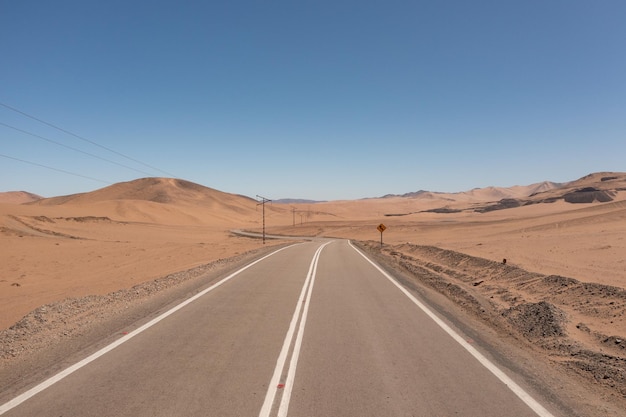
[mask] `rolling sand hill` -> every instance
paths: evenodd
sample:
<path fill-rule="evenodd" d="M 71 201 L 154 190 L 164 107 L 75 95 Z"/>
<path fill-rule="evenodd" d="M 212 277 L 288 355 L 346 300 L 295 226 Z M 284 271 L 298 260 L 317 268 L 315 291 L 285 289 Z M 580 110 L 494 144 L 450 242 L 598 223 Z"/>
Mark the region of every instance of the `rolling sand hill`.
<path fill-rule="evenodd" d="M 33 202 L 33 205 L 44 206 L 87 207 L 95 213 L 105 216 L 112 216 L 118 220 L 135 221 L 143 221 L 162 224 L 219 225 L 247 224 L 249 218 L 256 217 L 256 201 L 247 197 L 226 193 L 187 181 L 177 179 L 155 178 L 145 178 L 128 182 L 115 184 L 92 192 L 38 200 Z"/>
<path fill-rule="evenodd" d="M 566 184 L 542 183 L 518 187 L 477 189 L 462 193 L 421 192 L 370 199 L 312 203 L 266 204 L 267 233 L 297 236 L 325 236 L 353 239 L 385 263 L 441 293 L 487 323 L 536 349 L 609 390 L 607 395 L 626 396 L 626 177 L 626 173 L 595 173 Z M 160 289 L 160 278 L 171 276 L 265 247 L 260 240 L 232 235 L 232 229 L 262 230 L 261 208 L 255 200 L 176 179 L 146 178 L 106 187 L 92 192 L 27 202 L 0 200 L 0 329 L 6 329 L 4 360 L 19 356 L 23 350 L 35 349 L 31 334 L 42 331 L 54 338 L 65 337 L 68 316 L 77 303 L 69 300 L 86 300 L 94 296 L 107 296 L 101 309 L 123 294 L 138 294 L 144 284 Z M 381 223 L 385 223 L 384 246 L 380 248 L 380 234 L 375 228 Z M 51 310 L 60 315 L 58 319 L 46 318 Z M 270 239 L 266 246 L 285 243 Z"/>
<path fill-rule="evenodd" d="M 156 178 L 148 178 L 114 185 L 88 193 L 39 200 L 26 204 L 0 204 L 0 230 L 2 249 L 2 260 L 0 271 L 0 329 L 10 326 L 30 311 L 42 305 L 67 298 L 108 293 L 215 260 L 228 257 L 259 247 L 258 240 L 229 237 L 231 228 L 254 228 L 262 224 L 261 211 L 254 199 L 226 193 L 181 180 Z M 267 206 L 268 218 L 284 212 L 288 208 Z"/>
<path fill-rule="evenodd" d="M 11 191 L 9 192 L 0 192 L 0 204 L 21 204 L 30 202 L 38 200 L 42 198 L 41 196 L 23 191 Z"/>
<path fill-rule="evenodd" d="M 563 184 L 547 181 L 542 182 L 525 186 L 497 187 L 476 188 L 468 191 L 453 193 L 432 192 L 423 190 L 399 195 L 387 195 L 382 198 L 404 197 L 407 198 L 438 199 L 452 201 L 495 201 L 505 198 L 521 198 L 530 196 L 534 194 L 559 188 L 563 186 Z"/>

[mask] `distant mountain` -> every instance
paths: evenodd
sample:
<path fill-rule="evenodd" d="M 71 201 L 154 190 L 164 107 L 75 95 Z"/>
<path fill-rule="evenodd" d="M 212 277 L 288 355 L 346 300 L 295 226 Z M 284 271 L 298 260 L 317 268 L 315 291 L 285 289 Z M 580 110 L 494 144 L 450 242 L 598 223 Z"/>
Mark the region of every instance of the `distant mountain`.
<path fill-rule="evenodd" d="M 561 187 L 563 184 L 546 181 L 526 186 L 498 187 L 494 187 L 476 188 L 468 191 L 452 193 L 435 192 L 422 190 L 407 193 L 399 195 L 397 194 L 387 194 L 380 198 L 414 198 L 425 199 L 439 198 L 448 199 L 454 201 L 466 200 L 489 201 L 495 201 L 506 198 L 520 198 L 527 197 L 538 192 L 546 191 Z"/>
<path fill-rule="evenodd" d="M 164 204 L 174 203 L 178 204 L 185 203 L 196 204 L 202 202 L 220 202 L 236 200 L 243 200 L 249 203 L 256 201 L 248 197 L 223 192 L 188 181 L 169 178 L 143 178 L 131 181 L 119 183 L 90 192 L 43 199 L 34 203 L 44 205 L 81 204 L 120 200 L 136 200 L 147 201 Z"/>
<path fill-rule="evenodd" d="M 13 204 L 22 204 L 31 202 L 42 199 L 43 197 L 35 194 L 23 191 L 12 191 L 8 192 L 0 192 L 0 203 Z"/>
<path fill-rule="evenodd" d="M 430 192 L 422 190 L 401 195 L 389 194 L 378 198 L 383 199 L 399 198 L 410 200 L 424 200 L 441 201 L 444 205 L 426 210 L 424 211 L 440 213 L 453 213 L 461 211 L 472 211 L 485 212 L 513 208 L 532 204 L 551 203 L 560 200 L 570 203 L 610 202 L 616 197 L 618 192 L 626 191 L 626 173 L 614 172 L 601 172 L 588 175 L 577 180 L 565 183 L 559 183 L 547 181 L 524 186 L 476 188 L 468 191 L 453 193 Z M 410 214 L 414 212 L 401 212 L 397 214 L 386 214 L 397 216 Z"/>
<path fill-rule="evenodd" d="M 540 192 L 544 192 L 549 191 L 555 189 L 562 188 L 566 183 L 558 183 L 547 181 L 543 182 L 534 184 L 532 186 L 528 186 L 527 196 L 530 196 Z"/>
<path fill-rule="evenodd" d="M 326 202 L 325 200 L 319 200 L 297 199 L 293 199 L 288 198 L 284 199 L 272 200 L 272 202 L 280 204 L 313 204 L 317 203 Z"/>
<path fill-rule="evenodd" d="M 551 202 L 562 199 L 567 202 L 574 203 L 590 203 L 595 201 L 604 202 L 612 201 L 617 192 L 626 191 L 626 173 L 622 172 L 601 172 L 590 174 L 579 179 L 565 184 L 558 188 L 553 190 L 539 191 L 529 196 L 530 202 Z"/>
<path fill-rule="evenodd" d="M 245 196 L 227 193 L 184 180 L 168 178 L 144 178 L 131 181 L 119 183 L 90 192 L 50 198 L 46 198 L 23 191 L 0 193 L 0 203 L 47 205 L 80 204 L 90 204 L 108 201 L 143 201 L 167 205 L 171 204 L 217 208 L 221 207 L 241 213 L 256 209 L 257 201 Z M 611 201 L 617 192 L 626 190 L 626 173 L 614 172 L 600 172 L 587 175 L 577 180 L 566 183 L 558 183 L 547 181 L 524 186 L 476 188 L 468 191 L 453 193 L 446 193 L 421 190 L 402 194 L 389 194 L 376 198 L 383 199 L 397 198 L 449 202 L 453 204 L 459 203 L 484 204 L 477 209 L 487 211 L 530 204 L 555 202 L 560 199 L 572 203 L 578 203 L 598 201 Z M 315 200 L 286 198 L 272 201 L 278 205 L 285 204 L 313 204 L 326 202 Z M 286 209 L 275 207 L 279 212 Z"/>
<path fill-rule="evenodd" d="M 418 190 L 420 191 L 406 193 L 401 195 L 395 194 L 388 194 L 381 197 L 379 198 L 391 198 L 398 197 L 411 198 L 420 196 L 424 194 L 434 194 L 431 192 L 423 190 Z"/>
<path fill-rule="evenodd" d="M 533 204 L 546 203 L 552 203 L 561 200 L 566 202 L 575 204 L 599 202 L 608 202 L 613 201 L 618 192 L 626 191 L 626 173 L 610 172 L 600 172 L 591 174 L 574 181 L 553 187 L 554 183 L 542 183 L 535 187 L 528 187 L 530 191 L 534 188 L 534 192 L 523 198 L 504 198 L 494 203 L 475 209 L 476 211 L 483 212 L 510 208 Z"/>
<path fill-rule="evenodd" d="M 184 180 L 168 178 L 143 178 L 131 181 L 119 183 L 90 192 L 50 198 L 46 198 L 27 204 L 45 206 L 72 206 L 83 209 L 87 208 L 94 213 L 112 213 L 117 220 L 151 222 L 166 224 L 231 224 L 257 218 L 257 205 L 255 200 L 245 196 L 227 193 Z"/>

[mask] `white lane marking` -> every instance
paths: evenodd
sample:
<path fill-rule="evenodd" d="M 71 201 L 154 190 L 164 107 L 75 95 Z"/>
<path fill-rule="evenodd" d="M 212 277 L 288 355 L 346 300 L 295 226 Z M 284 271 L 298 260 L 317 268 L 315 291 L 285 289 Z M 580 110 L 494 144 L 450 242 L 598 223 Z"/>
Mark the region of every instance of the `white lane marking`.
<path fill-rule="evenodd" d="M 295 376 L 304 333 L 305 326 L 307 321 L 308 313 L 311 302 L 312 292 L 315 282 L 318 262 L 322 249 L 331 242 L 328 242 L 320 247 L 317 253 L 312 273 L 311 282 L 308 292 L 303 313 L 298 332 L 291 359 L 288 373 L 285 384 L 285 387 L 281 401 L 277 416 L 280 417 L 286 417 L 287 415 L 291 395 L 295 380 Z"/>
<path fill-rule="evenodd" d="M 519 398 L 540 417 L 555 417 L 521 387 L 516 383 L 494 364 L 485 357 L 437 316 L 425 305 L 414 297 L 407 289 L 402 286 L 386 272 L 355 247 L 349 242 L 350 246 L 365 259 L 398 288 L 415 304 L 437 324 L 441 328 L 458 343 L 495 376 L 503 383 Z"/>
<path fill-rule="evenodd" d="M 283 397 L 279 411 L 284 408 L 285 416 L 287 410 L 295 373 L 294 355 L 297 363 L 301 341 L 311 296 L 316 269 L 320 254 L 324 247 L 332 242 L 327 242 L 319 247 L 314 255 L 309 268 L 306 279 L 297 302 L 295 310 L 276 364 L 274 372 L 269 384 L 265 399 L 258 417 L 269 417 L 277 394 L 278 384 L 284 369 L 290 346 L 291 346 L 296 325 L 302 313 L 302 316 L 298 332 L 298 339 L 292 355 L 288 377 L 284 388 Z M 302 302 L 305 302 L 304 310 L 302 307 Z M 285 396 L 287 396 L 286 404 L 284 406 Z M 304 298 L 306 293 L 306 301 Z"/>
<path fill-rule="evenodd" d="M 0 416 L 15 407 L 37 394 L 63 379 L 74 372 L 126 342 L 184 307 L 211 291 L 225 283 L 247 269 L 264 260 L 288 248 L 299 244 L 295 244 L 279 249 L 255 261 L 236 271 L 220 281 L 190 298 L 177 305 L 171 309 L 112 343 L 73 365 L 69 367 L 6 403 L 0 406 Z"/>

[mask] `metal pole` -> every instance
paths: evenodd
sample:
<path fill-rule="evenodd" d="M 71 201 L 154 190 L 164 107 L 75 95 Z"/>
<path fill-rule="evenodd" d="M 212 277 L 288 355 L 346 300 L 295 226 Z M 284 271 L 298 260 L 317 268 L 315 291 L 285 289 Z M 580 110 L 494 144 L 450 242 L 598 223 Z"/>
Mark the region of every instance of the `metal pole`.
<path fill-rule="evenodd" d="M 266 198 L 258 195 L 257 194 L 257 198 L 261 198 L 261 202 L 257 204 L 257 207 L 260 203 L 262 205 L 263 225 L 263 230 L 262 239 L 264 245 L 265 243 L 266 238 L 265 227 L 265 203 L 267 202 L 271 202 L 272 200 Z"/>

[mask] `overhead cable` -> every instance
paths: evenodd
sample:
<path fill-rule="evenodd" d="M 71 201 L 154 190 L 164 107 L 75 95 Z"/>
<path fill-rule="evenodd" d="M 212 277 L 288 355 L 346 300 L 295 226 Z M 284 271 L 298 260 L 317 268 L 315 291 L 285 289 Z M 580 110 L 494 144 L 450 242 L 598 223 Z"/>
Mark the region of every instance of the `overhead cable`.
<path fill-rule="evenodd" d="M 152 166 L 126 155 L 109 148 L 96 142 L 81 136 L 62 128 L 31 115 L 8 105 L 0 102 L 0 106 L 2 106 L 8 109 L 38 122 L 41 123 L 84 141 L 127 159 L 156 171 L 160 172 L 170 177 L 177 178 L 175 175 L 168 172 Z"/>
<path fill-rule="evenodd" d="M 48 138 L 29 132 L 7 124 L 0 121 L 0 125 L 17 131 L 40 139 L 54 144 L 89 156 L 135 171 L 147 175 L 152 175 L 152 174 L 111 160 L 81 150 L 64 144 Z"/>
<path fill-rule="evenodd" d="M 112 183 L 107 181 L 87 176 L 56 168 L 41 164 L 17 158 L 2 154 L 0 154 L 0 157 L 2 157 L 13 160 L 32 165 L 45 168 L 51 170 L 71 175 L 88 179 L 106 184 L 111 185 Z"/>

